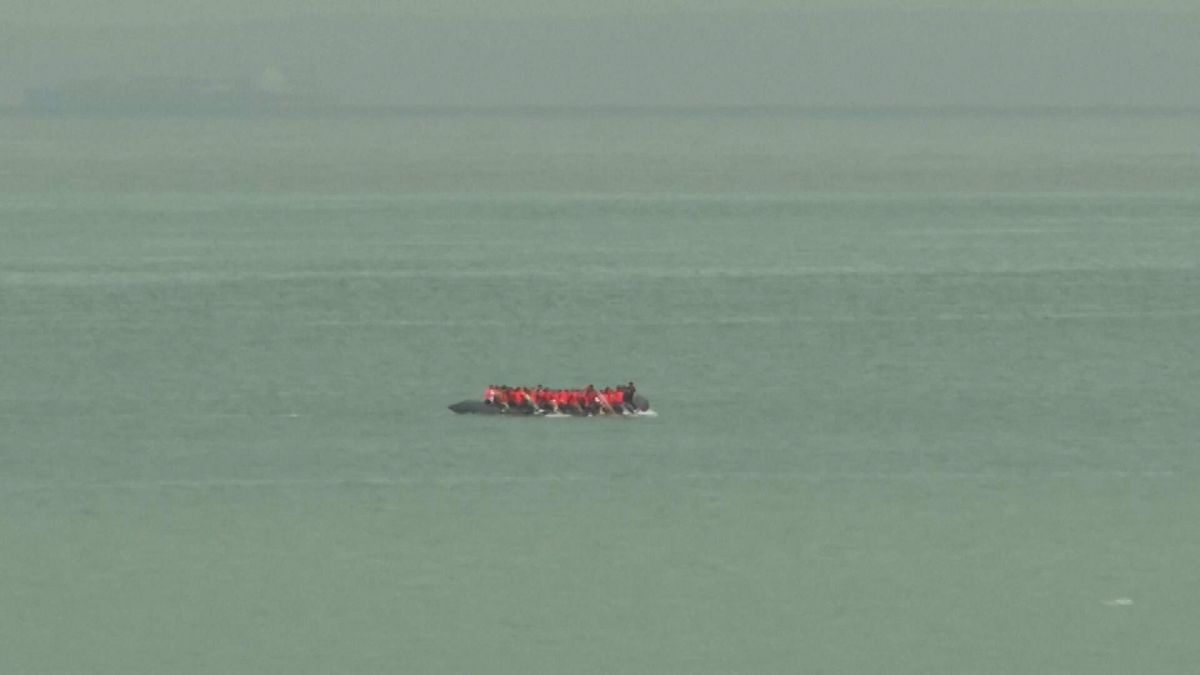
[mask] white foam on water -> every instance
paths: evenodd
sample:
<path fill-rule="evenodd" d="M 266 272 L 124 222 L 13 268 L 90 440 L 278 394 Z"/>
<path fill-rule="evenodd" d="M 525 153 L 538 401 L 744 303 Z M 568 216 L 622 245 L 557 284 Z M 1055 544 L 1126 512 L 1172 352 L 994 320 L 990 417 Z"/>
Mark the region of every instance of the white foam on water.
<path fill-rule="evenodd" d="M 1131 606 L 1135 603 L 1131 598 L 1125 597 L 1119 597 L 1103 601 L 1104 605 L 1112 607 L 1122 607 Z"/>

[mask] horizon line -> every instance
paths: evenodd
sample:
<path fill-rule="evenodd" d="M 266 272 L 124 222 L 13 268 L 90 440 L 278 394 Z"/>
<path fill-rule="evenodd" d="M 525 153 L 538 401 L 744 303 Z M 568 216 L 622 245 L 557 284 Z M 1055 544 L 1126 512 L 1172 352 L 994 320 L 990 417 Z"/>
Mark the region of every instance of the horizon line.
<path fill-rule="evenodd" d="M 1070 104 L 1046 103 L 999 104 L 967 103 L 904 103 L 892 104 L 870 103 L 519 103 L 378 103 L 344 102 L 310 104 L 267 104 L 215 108 L 162 105 L 144 108 L 113 106 L 83 106 L 61 110 L 43 109 L 25 102 L 0 104 L 0 113 L 47 117 L 86 115 L 123 116 L 154 115 L 249 115 L 351 113 L 373 114 L 503 114 L 540 113 L 661 113 L 676 114 L 721 112 L 815 114 L 871 113 L 933 113 L 956 114 L 1001 113 L 1020 114 L 1095 113 L 1200 114 L 1200 104 L 1171 104 L 1157 103 L 1135 104 L 1106 103 Z"/>

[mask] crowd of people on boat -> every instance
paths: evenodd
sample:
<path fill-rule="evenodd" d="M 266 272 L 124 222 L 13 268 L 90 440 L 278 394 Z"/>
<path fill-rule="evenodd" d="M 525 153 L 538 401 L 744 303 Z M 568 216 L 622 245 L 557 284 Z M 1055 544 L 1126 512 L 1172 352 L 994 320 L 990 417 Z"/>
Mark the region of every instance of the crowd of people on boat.
<path fill-rule="evenodd" d="M 583 388 L 567 389 L 547 388 L 540 384 L 533 387 L 524 386 L 510 387 L 506 385 L 488 385 L 484 394 L 484 402 L 508 409 L 514 408 L 532 413 L 601 414 L 628 414 L 638 410 L 634 400 L 636 389 L 633 381 L 627 384 L 597 390 L 591 383 Z"/>

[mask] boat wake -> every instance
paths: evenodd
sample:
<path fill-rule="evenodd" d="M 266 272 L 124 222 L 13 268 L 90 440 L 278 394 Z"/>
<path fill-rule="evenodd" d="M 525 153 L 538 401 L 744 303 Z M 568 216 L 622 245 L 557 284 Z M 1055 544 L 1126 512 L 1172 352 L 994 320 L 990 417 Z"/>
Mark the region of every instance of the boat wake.
<path fill-rule="evenodd" d="M 657 411 L 649 410 L 629 412 L 613 415 L 599 415 L 601 417 L 658 417 Z M 538 414 L 533 415 L 549 419 L 558 419 L 581 418 L 596 417 L 597 415 L 573 415 L 564 413 L 560 413 L 548 412 L 550 413 Z"/>

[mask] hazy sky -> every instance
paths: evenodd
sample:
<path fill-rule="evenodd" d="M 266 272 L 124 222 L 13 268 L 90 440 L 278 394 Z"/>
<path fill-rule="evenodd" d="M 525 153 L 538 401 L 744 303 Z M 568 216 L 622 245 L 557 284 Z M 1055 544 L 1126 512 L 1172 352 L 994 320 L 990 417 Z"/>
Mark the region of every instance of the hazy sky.
<path fill-rule="evenodd" d="M 429 105 L 597 104 L 1000 105 L 1200 105 L 1200 0 L 989 0 L 950 2 L 934 0 L 782 1 L 684 0 L 339 0 L 335 2 L 264 0 L 0 0 L 0 102 L 18 103 L 25 88 L 75 79 L 159 76 L 255 77 L 271 68 L 351 102 Z"/>

